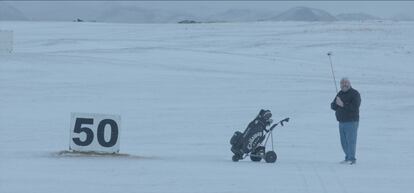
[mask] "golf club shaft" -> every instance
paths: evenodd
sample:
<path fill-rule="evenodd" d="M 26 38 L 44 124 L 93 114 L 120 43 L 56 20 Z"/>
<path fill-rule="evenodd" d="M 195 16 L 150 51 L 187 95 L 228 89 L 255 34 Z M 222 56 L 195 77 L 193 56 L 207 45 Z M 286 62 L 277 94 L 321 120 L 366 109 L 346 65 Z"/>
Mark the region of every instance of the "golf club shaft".
<path fill-rule="evenodd" d="M 331 56 L 329 53 L 328 55 L 331 67 L 332 74 L 335 87 L 336 91 L 337 94 L 338 92 L 338 90 L 336 81 L 334 73 L 333 66 L 331 58 Z"/>

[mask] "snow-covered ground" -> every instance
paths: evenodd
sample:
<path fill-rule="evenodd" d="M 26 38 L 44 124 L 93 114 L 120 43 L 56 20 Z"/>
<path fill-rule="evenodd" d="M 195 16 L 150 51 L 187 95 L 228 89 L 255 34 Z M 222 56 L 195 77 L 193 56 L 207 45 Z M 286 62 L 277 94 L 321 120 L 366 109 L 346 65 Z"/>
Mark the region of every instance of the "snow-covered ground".
<path fill-rule="evenodd" d="M 297 193 L 406 193 L 414 190 L 414 132 L 412 120 L 414 113 L 414 23 L 407 22 L 295 23 L 283 22 L 203 24 L 190 25 L 168 24 L 125 24 L 26 22 L 0 22 L 0 28 L 14 31 L 15 41 L 14 53 L 0 55 L 0 193 L 89 192 L 198 193 L 274 192 Z M 83 112 L 117 114 L 122 115 L 121 152 L 132 156 L 110 157 L 87 157 L 58 156 L 58 152 L 69 149 L 70 112 Z M 358 164 L 351 166 L 338 164 L 344 158 L 339 142 L 337 123 L 329 106 L 335 95 L 327 51 L 333 51 L 333 62 L 337 79 L 347 75 L 362 96 L 361 116 L 357 149 Z M 277 127 L 275 138 L 278 161 L 273 164 L 252 162 L 248 160 L 232 163 L 229 140 L 235 130 L 243 130 L 261 108 L 272 109 L 275 121 L 289 116 L 292 120 L 284 127 Z"/>

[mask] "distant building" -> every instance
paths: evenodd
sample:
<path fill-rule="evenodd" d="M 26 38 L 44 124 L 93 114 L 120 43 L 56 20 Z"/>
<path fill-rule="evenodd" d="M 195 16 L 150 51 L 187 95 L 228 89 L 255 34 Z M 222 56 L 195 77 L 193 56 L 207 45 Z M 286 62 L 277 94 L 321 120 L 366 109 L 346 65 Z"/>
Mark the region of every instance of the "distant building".
<path fill-rule="evenodd" d="M 180 24 L 188 24 L 201 23 L 193 20 L 183 20 L 178 22 Z"/>
<path fill-rule="evenodd" d="M 77 19 L 73 21 L 75 22 L 84 22 L 84 20 L 77 18 Z"/>

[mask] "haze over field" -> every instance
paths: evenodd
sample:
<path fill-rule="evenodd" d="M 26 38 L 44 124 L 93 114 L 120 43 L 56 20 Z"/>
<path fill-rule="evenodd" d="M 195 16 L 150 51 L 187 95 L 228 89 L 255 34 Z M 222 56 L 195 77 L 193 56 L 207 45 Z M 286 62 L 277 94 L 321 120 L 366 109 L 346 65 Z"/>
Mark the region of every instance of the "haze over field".
<path fill-rule="evenodd" d="M 364 193 L 405 193 L 414 191 L 414 132 L 412 120 L 414 113 L 414 2 L 376 1 L 295 1 L 291 2 L 269 1 L 210 1 L 159 1 L 155 2 L 133 1 L 43 1 L 0 1 L 0 193 L 104 193 L 108 192 L 169 193 Z M 275 122 L 290 116 L 290 122 L 274 130 L 274 145 L 278 158 L 276 163 L 252 162 L 249 158 L 233 163 L 229 140 L 235 131 L 243 131 L 262 108 L 271 110 Z M 362 97 L 355 166 L 339 164 L 344 158 L 339 139 L 338 124 L 330 105 L 336 94 L 332 71 L 338 80 L 347 76 Z M 119 130 L 113 130 L 93 118 L 97 128 L 96 136 L 90 128 L 95 127 L 90 118 L 76 124 L 71 113 L 92 113 L 113 115 L 119 124 Z M 116 153 L 119 144 L 121 154 L 99 155 L 68 153 L 74 142 L 73 134 L 81 144 L 91 139 L 81 150 L 108 150 Z M 327 52 L 332 53 L 333 69 L 331 67 Z"/>

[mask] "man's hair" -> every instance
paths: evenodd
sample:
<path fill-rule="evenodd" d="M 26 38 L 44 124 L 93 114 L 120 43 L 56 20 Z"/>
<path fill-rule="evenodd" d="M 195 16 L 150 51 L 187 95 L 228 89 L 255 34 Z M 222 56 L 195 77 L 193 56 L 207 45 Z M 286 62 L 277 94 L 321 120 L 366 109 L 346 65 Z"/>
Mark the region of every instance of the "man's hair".
<path fill-rule="evenodd" d="M 350 83 L 351 83 L 348 77 L 344 77 L 341 79 L 341 83 L 342 81 L 346 81 Z"/>

